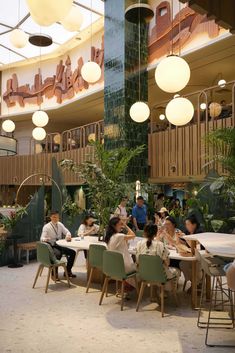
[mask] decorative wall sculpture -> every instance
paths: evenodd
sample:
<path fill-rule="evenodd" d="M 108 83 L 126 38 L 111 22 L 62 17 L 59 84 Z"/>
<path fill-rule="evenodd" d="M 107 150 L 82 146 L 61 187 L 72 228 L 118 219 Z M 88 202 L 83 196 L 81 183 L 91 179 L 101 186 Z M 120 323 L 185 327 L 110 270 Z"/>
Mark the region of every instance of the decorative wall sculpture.
<path fill-rule="evenodd" d="M 40 106 L 45 96 L 48 99 L 55 97 L 58 104 L 60 104 L 65 100 L 73 98 L 78 93 L 84 89 L 88 89 L 90 84 L 83 80 L 80 72 L 84 62 L 81 56 L 77 61 L 77 66 L 74 71 L 72 70 L 70 57 L 68 56 L 64 63 L 62 59 L 57 66 L 56 69 L 55 75 L 48 77 L 43 80 L 42 75 L 39 68 L 37 75 L 36 73 L 34 77 L 34 83 L 31 87 L 29 83 L 19 87 L 17 74 L 13 73 L 11 78 L 7 80 L 6 89 L 3 95 L 3 98 L 8 107 L 13 107 L 18 103 L 20 107 L 24 107 L 26 103 Z M 102 69 L 102 81 L 103 77 L 104 57 L 103 38 L 101 50 L 94 47 L 91 48 L 91 60 L 95 61 Z"/>
<path fill-rule="evenodd" d="M 171 21 L 172 15 L 169 1 L 162 1 L 155 9 L 155 15 L 152 21 L 155 21 L 155 26 L 149 31 L 149 63 L 156 61 L 163 56 L 171 53 L 172 41 L 173 38 L 173 44 L 174 52 L 178 54 L 179 48 L 183 48 L 188 44 L 193 41 L 198 34 L 207 33 L 210 39 L 218 37 L 220 33 L 220 27 L 216 24 L 214 20 L 208 20 L 206 15 L 200 15 L 188 7 L 185 7 L 178 12 L 175 16 L 172 24 Z"/>

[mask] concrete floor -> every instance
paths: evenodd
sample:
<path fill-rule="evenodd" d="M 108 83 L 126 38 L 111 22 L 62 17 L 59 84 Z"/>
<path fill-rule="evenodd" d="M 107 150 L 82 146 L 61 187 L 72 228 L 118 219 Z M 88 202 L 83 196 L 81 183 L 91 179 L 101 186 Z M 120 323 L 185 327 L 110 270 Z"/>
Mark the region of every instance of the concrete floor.
<path fill-rule="evenodd" d="M 172 300 L 166 299 L 166 317 L 162 318 L 156 303 L 150 303 L 147 296 L 143 301 L 140 312 L 136 313 L 135 308 L 136 302 L 133 294 L 133 300 L 127 301 L 124 311 L 120 312 L 119 300 L 114 296 L 106 297 L 102 306 L 98 305 L 100 294 L 97 290 L 98 286 L 92 288 L 90 294 L 85 294 L 86 276 L 84 261 L 81 254 L 74 270 L 78 275 L 70 289 L 61 283 L 55 284 L 51 283 L 48 294 L 44 294 L 44 287 L 46 279 L 46 270 L 39 280 L 35 289 L 31 289 L 37 266 L 35 262 L 18 269 L 0 268 L 0 353 L 78 353 L 82 352 L 89 353 L 139 353 L 143 352 L 154 353 L 186 353 L 197 352 L 226 353 L 234 350 L 226 348 L 207 348 L 204 344 L 205 331 L 196 327 L 196 320 L 197 312 L 190 309 L 190 296 L 183 293 L 179 294 L 181 305 L 176 309 Z M 225 332 L 217 331 L 211 334 L 212 339 L 224 340 Z M 235 333 L 230 331 L 229 333 L 231 337 Z"/>

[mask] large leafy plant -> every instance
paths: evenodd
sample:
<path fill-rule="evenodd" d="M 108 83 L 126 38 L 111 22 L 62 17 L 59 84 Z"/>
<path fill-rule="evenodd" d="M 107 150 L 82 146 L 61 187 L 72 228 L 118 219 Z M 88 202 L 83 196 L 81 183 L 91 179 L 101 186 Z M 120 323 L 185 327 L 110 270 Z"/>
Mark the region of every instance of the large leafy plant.
<path fill-rule="evenodd" d="M 10 232 L 10 231 L 14 230 L 15 227 L 18 221 L 23 218 L 24 215 L 27 214 L 26 208 L 24 207 L 18 207 L 15 211 L 11 211 L 9 215 L 10 216 L 4 216 L 4 214 L 1 218 L 1 221 L 0 221 L 3 226 L 4 224 L 4 228 L 8 231 Z"/>
<path fill-rule="evenodd" d="M 60 162 L 61 167 L 69 169 L 78 174 L 79 177 L 88 185 L 89 189 L 87 196 L 89 197 L 93 209 L 99 221 L 100 225 L 101 233 L 108 222 L 111 214 L 121 198 L 130 191 L 130 186 L 125 179 L 125 173 L 131 160 L 144 151 L 146 146 L 142 145 L 134 149 L 120 148 L 113 150 L 106 150 L 101 142 L 92 142 L 91 144 L 93 148 L 93 155 L 88 156 L 88 160 L 80 165 L 78 165 L 71 160 L 64 160 Z"/>

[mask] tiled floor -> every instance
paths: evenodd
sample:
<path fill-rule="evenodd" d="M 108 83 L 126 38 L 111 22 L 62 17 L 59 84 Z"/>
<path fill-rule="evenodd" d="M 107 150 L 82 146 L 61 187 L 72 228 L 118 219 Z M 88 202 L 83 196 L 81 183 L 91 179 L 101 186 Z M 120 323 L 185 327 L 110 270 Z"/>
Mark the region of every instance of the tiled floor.
<path fill-rule="evenodd" d="M 155 303 L 150 303 L 148 296 L 144 299 L 140 312 L 136 313 L 135 308 L 135 298 L 127 302 L 124 311 L 120 311 L 119 301 L 114 295 L 104 299 L 104 303 L 101 307 L 97 304 L 101 293 L 93 289 L 90 294 L 85 294 L 86 273 L 82 257 L 80 257 L 74 271 L 78 273 L 78 278 L 74 280 L 74 284 L 70 289 L 60 283 L 55 285 L 51 284 L 48 294 L 44 294 L 45 277 L 46 271 L 40 279 L 35 290 L 31 288 L 37 265 L 33 262 L 18 269 L 0 268 L 0 353 L 94 353 L 137 353 L 141 352 L 154 353 L 187 353 L 196 352 L 227 353 L 231 349 L 215 348 L 206 348 L 204 344 L 205 331 L 196 328 L 196 323 L 197 312 L 190 310 L 189 295 L 180 293 L 181 306 L 176 309 L 173 301 L 166 300 L 166 316 L 162 319 Z M 212 334 L 212 338 L 216 338 L 222 341 L 225 337 L 224 332 L 218 331 Z"/>

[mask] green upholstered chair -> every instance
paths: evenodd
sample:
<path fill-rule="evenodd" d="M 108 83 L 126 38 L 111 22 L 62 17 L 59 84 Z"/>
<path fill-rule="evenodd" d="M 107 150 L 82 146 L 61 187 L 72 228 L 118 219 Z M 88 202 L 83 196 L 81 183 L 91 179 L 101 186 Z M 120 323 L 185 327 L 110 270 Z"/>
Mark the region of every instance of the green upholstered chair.
<path fill-rule="evenodd" d="M 101 305 L 103 300 L 104 295 L 107 291 L 109 280 L 113 279 L 119 282 L 121 282 L 121 310 L 123 310 L 124 300 L 124 285 L 126 280 L 130 278 L 134 278 L 135 279 L 137 294 L 138 292 L 138 285 L 136 275 L 136 271 L 134 271 L 130 273 L 126 273 L 124 263 L 123 255 L 119 252 L 113 251 L 108 251 L 108 250 L 103 252 L 103 272 L 105 276 L 105 278 L 104 282 L 100 299 L 99 305 Z"/>
<path fill-rule="evenodd" d="M 139 230 L 134 233 L 136 233 L 136 237 L 143 237 L 144 235 L 144 231 L 143 230 Z"/>
<path fill-rule="evenodd" d="M 91 244 L 89 247 L 88 263 L 90 268 L 90 272 L 86 290 L 86 293 L 88 293 L 92 279 L 92 276 L 95 269 L 97 269 L 101 271 L 103 271 L 103 253 L 106 249 L 107 248 L 103 245 L 99 244 Z"/>
<path fill-rule="evenodd" d="M 139 255 L 139 276 L 141 283 L 139 295 L 137 303 L 136 310 L 137 311 L 139 310 L 139 306 L 142 299 L 145 287 L 149 284 L 151 286 L 159 286 L 161 290 L 160 294 L 161 300 L 161 310 L 162 318 L 164 315 L 164 293 L 165 285 L 168 280 L 164 268 L 162 259 L 158 256 L 144 255 Z M 174 285 L 172 289 L 175 297 L 177 303 L 176 290 Z"/>
<path fill-rule="evenodd" d="M 33 285 L 33 289 L 35 286 L 40 273 L 42 273 L 44 267 L 48 268 L 47 282 L 46 283 L 45 293 L 47 293 L 48 289 L 49 282 L 52 272 L 56 273 L 56 269 L 60 266 L 62 266 L 64 270 L 68 285 L 70 288 L 70 283 L 67 271 L 66 263 L 65 261 L 57 260 L 50 245 L 44 242 L 37 242 L 37 248 L 36 246 L 37 252 L 37 261 L 40 263 L 37 271 Z M 56 278 L 55 281 L 56 283 Z"/>

